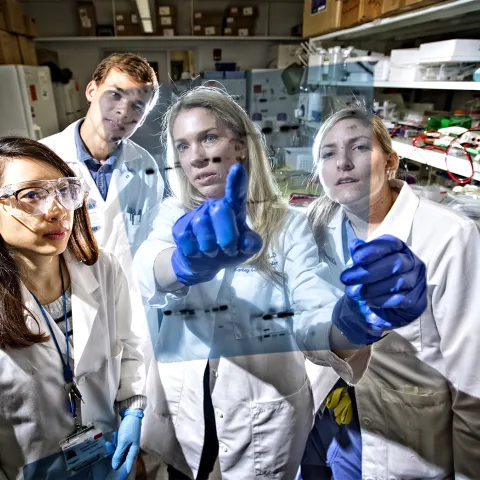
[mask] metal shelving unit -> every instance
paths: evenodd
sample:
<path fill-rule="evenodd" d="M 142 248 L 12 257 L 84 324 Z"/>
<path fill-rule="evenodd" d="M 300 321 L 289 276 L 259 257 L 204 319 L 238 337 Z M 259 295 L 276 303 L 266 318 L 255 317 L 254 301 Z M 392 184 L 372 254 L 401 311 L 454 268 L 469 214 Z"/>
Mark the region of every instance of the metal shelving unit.
<path fill-rule="evenodd" d="M 75 42 L 126 42 L 138 41 L 153 42 L 172 42 L 179 41 L 204 42 L 225 41 L 229 42 L 234 41 L 291 41 L 299 42 L 301 39 L 300 37 L 266 36 L 243 36 L 239 37 L 231 36 L 174 36 L 170 37 L 149 35 L 151 36 L 120 36 L 90 37 L 86 36 L 72 37 L 38 37 L 34 40 L 38 43 Z"/>

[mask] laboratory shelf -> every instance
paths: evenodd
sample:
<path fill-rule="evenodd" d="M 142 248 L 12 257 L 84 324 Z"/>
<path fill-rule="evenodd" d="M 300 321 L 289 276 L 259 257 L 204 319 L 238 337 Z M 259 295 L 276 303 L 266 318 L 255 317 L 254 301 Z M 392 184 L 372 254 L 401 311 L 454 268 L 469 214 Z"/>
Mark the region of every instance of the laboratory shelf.
<path fill-rule="evenodd" d="M 447 167 L 445 160 L 445 154 L 439 151 L 428 150 L 415 147 L 410 142 L 406 141 L 393 140 L 393 147 L 400 157 L 407 158 L 412 161 L 423 164 L 446 171 Z M 456 157 L 456 156 L 449 155 L 447 159 L 448 164 L 448 168 L 453 174 L 466 177 L 470 177 L 471 173 L 471 169 L 469 161 L 463 156 Z M 475 181 L 480 181 L 480 164 L 473 162 L 475 172 L 474 177 Z"/>
<path fill-rule="evenodd" d="M 112 43 L 121 42 L 134 42 L 138 41 L 145 42 L 182 42 L 187 41 L 191 42 L 238 41 L 291 41 L 299 42 L 302 37 L 280 36 L 170 36 L 157 36 L 151 35 L 149 36 L 95 36 L 91 36 L 39 37 L 35 38 L 36 43 L 61 43 L 66 42 L 70 43 L 79 42 L 77 43 L 100 42 Z"/>
<path fill-rule="evenodd" d="M 464 30 L 471 25 L 476 25 L 480 13 L 479 0 L 452 0 L 441 3 L 437 3 L 428 7 L 410 11 L 389 17 L 376 19 L 373 21 L 349 28 L 335 31 L 310 38 L 310 42 L 314 42 L 326 40 L 346 40 L 366 38 L 384 39 L 389 38 L 416 38 L 447 29 L 447 31 Z"/>
<path fill-rule="evenodd" d="M 379 88 L 392 88 L 415 89 L 444 90 L 453 90 L 476 91 L 480 91 L 480 82 L 470 82 L 466 81 L 464 82 L 454 81 L 450 82 L 442 81 L 428 81 L 406 82 L 384 81 L 374 81 L 374 87 Z"/>

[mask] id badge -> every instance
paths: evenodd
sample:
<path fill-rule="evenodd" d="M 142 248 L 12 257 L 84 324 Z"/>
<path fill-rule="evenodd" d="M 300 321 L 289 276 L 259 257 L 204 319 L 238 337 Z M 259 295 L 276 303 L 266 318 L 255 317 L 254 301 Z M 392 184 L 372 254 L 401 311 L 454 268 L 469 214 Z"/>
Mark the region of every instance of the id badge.
<path fill-rule="evenodd" d="M 87 201 L 87 205 L 89 217 L 92 229 L 94 233 L 100 229 L 103 224 L 103 209 L 98 204 L 96 200 L 90 197 L 89 197 Z"/>
<path fill-rule="evenodd" d="M 105 443 L 105 439 L 102 431 L 93 425 L 88 425 L 59 443 L 63 453 L 68 471 L 78 471 L 85 467 L 97 462 L 103 459 L 107 453 Z"/>

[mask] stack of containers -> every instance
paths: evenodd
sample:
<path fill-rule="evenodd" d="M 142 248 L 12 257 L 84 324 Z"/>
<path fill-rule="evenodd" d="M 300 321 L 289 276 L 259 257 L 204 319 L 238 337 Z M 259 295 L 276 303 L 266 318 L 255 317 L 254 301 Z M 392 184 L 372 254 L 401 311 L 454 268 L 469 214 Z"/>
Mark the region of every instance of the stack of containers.
<path fill-rule="evenodd" d="M 225 26 L 223 31 L 223 35 L 228 36 L 254 36 L 256 20 L 258 16 L 258 9 L 254 6 L 244 6 L 242 7 L 231 7 L 227 9 L 225 22 Z"/>
<path fill-rule="evenodd" d="M 195 11 L 194 14 L 193 36 L 218 36 L 222 35 L 222 31 L 224 18 L 223 12 L 211 11 L 206 12 L 202 11 Z"/>
<path fill-rule="evenodd" d="M 412 82 L 421 81 L 421 74 L 422 70 L 419 64 L 419 55 L 420 49 L 414 48 L 410 49 L 395 49 L 391 51 L 390 64 L 390 75 L 389 82 Z"/>
<path fill-rule="evenodd" d="M 175 36 L 177 31 L 176 28 L 176 7 L 174 6 L 157 5 L 157 34 L 161 36 Z"/>

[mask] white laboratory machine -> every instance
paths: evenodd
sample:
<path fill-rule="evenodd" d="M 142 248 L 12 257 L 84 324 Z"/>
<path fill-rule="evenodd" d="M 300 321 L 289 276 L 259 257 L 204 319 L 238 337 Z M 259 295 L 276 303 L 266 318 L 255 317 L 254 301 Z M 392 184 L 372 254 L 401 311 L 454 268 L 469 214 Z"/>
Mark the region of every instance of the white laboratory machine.
<path fill-rule="evenodd" d="M 77 80 L 71 79 L 67 84 L 59 83 L 53 83 L 53 89 L 58 118 L 59 126 L 60 130 L 62 130 L 75 121 L 83 117 L 83 112 L 82 103 L 80 99 L 79 86 Z"/>
<path fill-rule="evenodd" d="M 36 140 L 59 132 L 58 120 L 49 67 L 45 67 L 18 65 L 1 65 L 0 70 L 0 110 L 2 114 L 0 118 L 0 136 L 11 135 L 27 137 Z"/>

